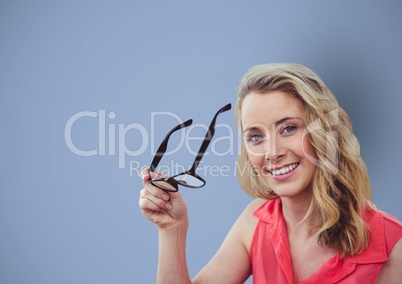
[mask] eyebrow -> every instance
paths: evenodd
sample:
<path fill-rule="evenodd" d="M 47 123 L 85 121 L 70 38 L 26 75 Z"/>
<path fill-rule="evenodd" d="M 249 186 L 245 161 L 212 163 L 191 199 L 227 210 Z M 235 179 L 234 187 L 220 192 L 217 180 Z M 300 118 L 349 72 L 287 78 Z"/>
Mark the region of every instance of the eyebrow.
<path fill-rule="evenodd" d="M 304 120 L 299 117 L 285 117 L 281 119 L 277 121 L 276 121 L 274 125 L 276 126 L 277 125 L 285 122 L 289 120 L 293 120 L 294 119 L 303 121 Z M 242 132 L 244 132 L 257 129 L 259 127 L 251 126 L 247 128 Z"/>
<path fill-rule="evenodd" d="M 279 120 L 274 124 L 277 125 L 289 120 L 295 119 L 299 120 L 304 121 L 302 118 L 298 117 L 287 117 L 283 118 Z"/>

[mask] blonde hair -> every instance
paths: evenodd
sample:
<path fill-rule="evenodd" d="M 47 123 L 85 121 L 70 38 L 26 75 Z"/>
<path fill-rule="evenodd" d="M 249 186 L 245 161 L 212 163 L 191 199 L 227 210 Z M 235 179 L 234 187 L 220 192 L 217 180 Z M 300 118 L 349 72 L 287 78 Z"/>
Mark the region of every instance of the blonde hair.
<path fill-rule="evenodd" d="M 374 207 L 371 202 L 371 187 L 366 167 L 360 155 L 360 146 L 352 130 L 352 124 L 348 114 L 339 106 L 335 97 L 316 74 L 304 66 L 296 64 L 265 64 L 255 66 L 248 70 L 241 80 L 238 87 L 238 94 L 235 109 L 235 118 L 239 133 L 243 133 L 241 121 L 241 109 L 244 98 L 251 92 L 261 94 L 276 91 L 283 91 L 297 97 L 305 106 L 305 123 L 309 132 L 311 144 L 315 150 L 317 158 L 316 163 L 317 167 L 312 181 L 313 197 L 306 218 L 314 214 L 319 220 L 315 227 L 319 243 L 338 250 L 342 257 L 360 253 L 368 246 L 369 238 L 368 228 L 362 217 L 363 212 L 366 207 Z M 238 161 L 237 175 L 240 183 L 245 192 L 251 196 L 266 199 L 275 199 L 279 197 L 264 184 L 250 163 L 243 140 L 242 140 Z M 333 132 L 337 135 L 327 135 Z"/>

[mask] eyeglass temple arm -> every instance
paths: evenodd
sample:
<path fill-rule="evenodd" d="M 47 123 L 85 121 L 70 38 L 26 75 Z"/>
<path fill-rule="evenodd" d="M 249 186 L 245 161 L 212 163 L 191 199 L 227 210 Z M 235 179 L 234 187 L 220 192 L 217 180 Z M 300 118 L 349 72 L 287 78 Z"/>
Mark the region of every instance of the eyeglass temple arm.
<path fill-rule="evenodd" d="M 229 103 L 220 109 L 215 115 L 212 120 L 208 130 L 202 144 L 201 145 L 197 155 L 193 164 L 189 172 L 194 173 L 198 166 L 211 141 L 213 136 L 214 136 L 215 130 L 215 125 L 217 117 L 220 113 L 222 113 L 231 109 L 231 104 Z"/>
<path fill-rule="evenodd" d="M 170 137 L 174 132 L 186 127 L 192 124 L 192 119 L 190 119 L 178 125 L 171 130 L 165 137 L 159 147 L 154 157 L 150 166 L 150 170 L 153 171 L 154 171 L 166 151 L 168 143 L 168 141 Z"/>

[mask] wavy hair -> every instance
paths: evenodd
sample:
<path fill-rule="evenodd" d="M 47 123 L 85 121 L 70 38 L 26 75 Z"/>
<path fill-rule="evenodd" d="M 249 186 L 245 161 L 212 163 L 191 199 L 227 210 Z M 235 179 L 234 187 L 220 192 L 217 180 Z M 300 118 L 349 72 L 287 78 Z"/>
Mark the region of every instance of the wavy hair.
<path fill-rule="evenodd" d="M 301 64 L 260 64 L 248 70 L 239 83 L 235 112 L 236 125 L 242 136 L 241 112 L 243 99 L 250 93 L 264 94 L 274 91 L 283 91 L 292 95 L 301 101 L 305 107 L 305 123 L 310 136 L 310 140 L 317 157 L 315 161 L 316 167 L 312 182 L 313 197 L 308 211 L 304 219 L 313 215 L 319 217 L 315 227 L 319 244 L 338 250 L 342 257 L 361 253 L 369 244 L 369 233 L 368 228 L 363 218 L 363 213 L 366 208 L 375 208 L 371 201 L 371 187 L 366 167 L 364 162 L 360 155 L 360 146 L 352 130 L 352 124 L 348 115 L 339 105 L 335 97 L 316 74 Z M 242 139 L 237 168 L 237 174 L 240 184 L 245 192 L 251 196 L 266 199 L 274 199 L 279 198 L 261 179 L 251 165 Z"/>

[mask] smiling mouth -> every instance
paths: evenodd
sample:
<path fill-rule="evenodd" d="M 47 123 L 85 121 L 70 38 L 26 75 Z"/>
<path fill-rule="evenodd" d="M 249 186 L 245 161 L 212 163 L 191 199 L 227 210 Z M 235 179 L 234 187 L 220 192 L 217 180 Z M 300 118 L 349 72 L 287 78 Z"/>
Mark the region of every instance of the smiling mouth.
<path fill-rule="evenodd" d="M 268 170 L 269 173 L 274 176 L 278 176 L 286 174 L 292 171 L 297 168 L 300 164 L 299 162 L 291 164 L 290 165 L 279 168 L 274 169 L 272 170 Z"/>

